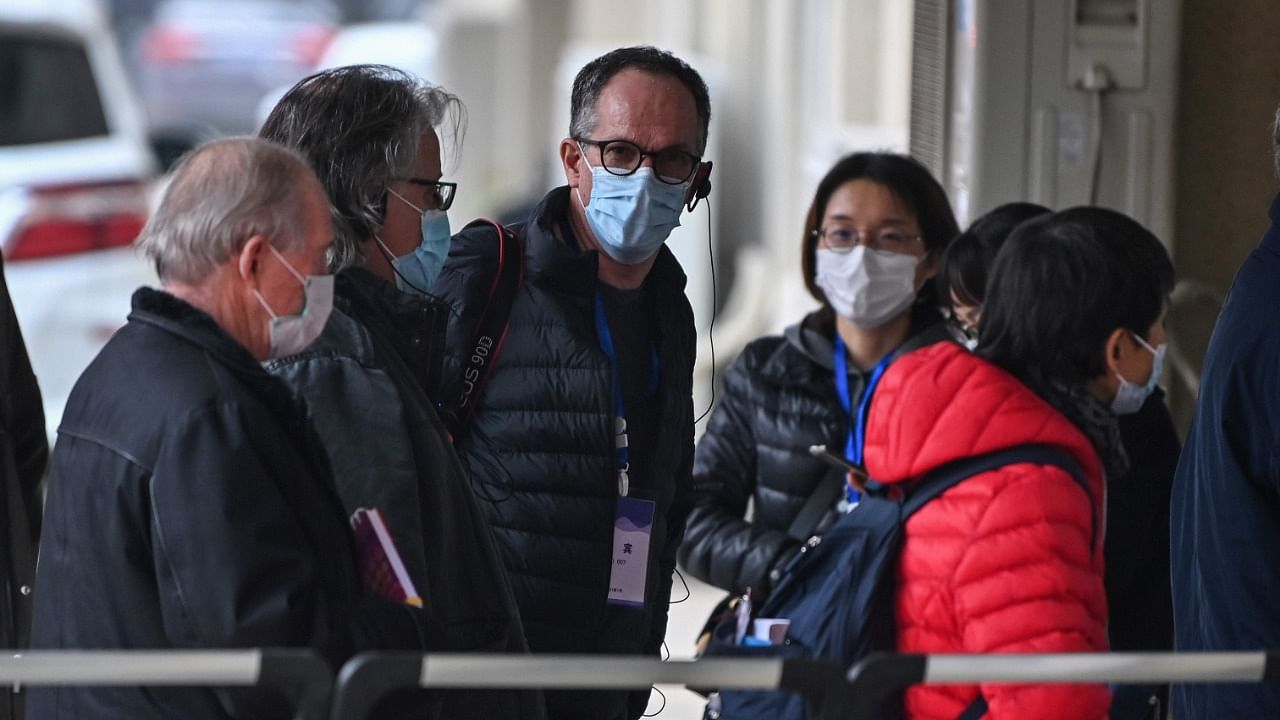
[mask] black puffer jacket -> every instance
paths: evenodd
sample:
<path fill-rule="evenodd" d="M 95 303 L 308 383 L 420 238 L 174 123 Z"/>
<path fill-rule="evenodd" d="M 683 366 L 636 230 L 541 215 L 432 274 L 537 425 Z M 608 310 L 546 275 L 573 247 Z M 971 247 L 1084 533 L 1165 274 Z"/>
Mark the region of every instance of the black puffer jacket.
<path fill-rule="evenodd" d="M 695 505 L 680 552 L 681 564 L 695 577 L 738 594 L 750 586 L 754 598 L 761 602 L 778 577 L 781 568 L 802 542 L 787 533 L 795 517 L 824 479 L 834 482 L 844 474 L 808 454 L 810 445 L 822 444 L 842 455 L 848 432 L 848 419 L 838 399 L 834 383 L 833 356 L 834 325 L 829 311 L 816 311 L 780 336 L 763 337 L 749 344 L 726 373 L 722 395 L 697 446 L 694 471 Z M 914 307 L 911 338 L 895 352 L 899 355 L 948 337 L 938 313 L 926 304 Z M 850 367 L 849 380 L 851 394 L 860 395 L 869 375 Z M 748 501 L 754 499 L 753 521 L 745 520 Z"/>
<path fill-rule="evenodd" d="M 566 244 L 568 188 L 559 188 L 545 197 L 524 229 L 525 280 L 511 310 L 508 332 L 471 424 L 459 435 L 458 448 L 485 506 L 510 576 L 532 651 L 539 652 L 657 654 L 665 633 L 675 556 L 690 505 L 693 443 L 692 382 L 695 342 L 692 310 L 683 292 L 686 278 L 672 254 L 664 247 L 645 282 L 657 319 L 657 349 L 661 371 L 656 400 L 660 419 L 655 452 L 648 460 L 648 477 L 632 477 L 632 496 L 657 501 L 643 610 L 607 605 L 618 486 L 615 467 L 611 367 L 596 338 L 594 313 L 597 273 L 597 253 L 577 251 L 571 238 Z M 492 227 L 476 226 L 458 234 L 434 292 L 452 303 L 460 316 L 450 325 L 446 377 L 456 378 L 496 272 L 498 239 Z M 649 693 L 602 692 L 589 695 L 547 693 L 549 717 L 600 720 L 639 716 Z"/>
<path fill-rule="evenodd" d="M 1118 417 L 1122 441 L 1129 458 L 1129 473 L 1108 482 L 1107 495 L 1105 558 L 1105 582 L 1108 606 L 1108 635 L 1111 650 L 1119 652 L 1156 652 L 1174 650 L 1174 627 L 1169 543 L 1171 488 L 1182 448 L 1163 393 L 1158 387 L 1137 412 Z M 1159 686 L 1156 691 L 1167 718 L 1168 686 Z M 1118 692 L 1113 707 L 1122 700 Z"/>
<path fill-rule="evenodd" d="M 302 353 L 267 363 L 267 369 L 287 383 L 305 402 L 309 417 L 330 454 L 336 486 L 348 513 L 360 507 L 377 507 L 383 514 L 409 574 L 438 628 L 442 646 L 427 648 L 433 651 L 527 653 L 528 649 L 507 578 L 490 531 L 442 423 L 424 391 L 427 376 L 436 377 L 449 308 L 405 293 L 362 269 L 352 269 L 337 276 L 337 306 L 320 338 Z M 490 691 L 446 692 L 439 717 L 449 720 L 542 717 L 541 694 Z"/>
<path fill-rule="evenodd" d="M 128 324 L 115 335 L 79 379 L 67 403 L 52 466 L 36 587 L 32 647 L 47 649 L 189 649 L 255 647 L 312 647 L 336 666 L 357 650 L 423 648 L 426 628 L 421 610 L 365 595 L 360 587 L 351 537 L 324 452 L 286 387 L 201 311 L 166 293 L 144 288 L 135 293 Z M 86 687 L 31 688 L 28 704 L 29 717 L 45 719 L 289 718 L 277 701 L 261 693 L 190 688 Z"/>

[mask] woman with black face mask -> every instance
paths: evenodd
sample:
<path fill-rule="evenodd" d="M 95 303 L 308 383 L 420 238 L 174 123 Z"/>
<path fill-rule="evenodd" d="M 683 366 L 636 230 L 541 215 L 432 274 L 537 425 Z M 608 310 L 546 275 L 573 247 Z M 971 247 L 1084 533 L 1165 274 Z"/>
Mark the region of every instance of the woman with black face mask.
<path fill-rule="evenodd" d="M 818 185 L 800 240 L 805 284 L 821 306 L 780 335 L 761 338 L 748 345 L 728 371 L 723 394 L 696 449 L 694 477 L 696 499 L 679 557 L 692 575 L 737 594 L 751 588 L 753 599 L 761 603 L 786 565 L 808 538 L 821 531 L 858 500 L 843 472 L 810 455 L 809 446 L 820 444 L 852 463 L 860 464 L 866 411 L 883 371 L 904 353 L 948 338 L 932 287 L 938 259 L 958 228 L 944 190 L 923 166 L 907 156 L 884 153 L 854 153 L 837 162 Z M 755 501 L 753 518 L 745 519 L 749 501 Z"/>

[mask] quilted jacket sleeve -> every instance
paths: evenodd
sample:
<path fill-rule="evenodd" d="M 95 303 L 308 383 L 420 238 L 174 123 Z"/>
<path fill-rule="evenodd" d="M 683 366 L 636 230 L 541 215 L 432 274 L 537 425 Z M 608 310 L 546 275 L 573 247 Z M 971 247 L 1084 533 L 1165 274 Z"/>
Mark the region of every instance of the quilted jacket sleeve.
<path fill-rule="evenodd" d="M 756 490 L 757 464 L 757 442 L 751 420 L 755 399 L 753 369 L 749 355 L 743 354 L 727 371 L 722 395 L 697 446 L 693 471 L 694 503 L 681 553 L 681 563 L 695 577 L 738 594 L 750 586 L 759 594 L 766 593 L 771 584 L 770 571 L 798 545 L 784 533 L 745 520 L 748 502 Z"/>
<path fill-rule="evenodd" d="M 954 612 L 966 653 L 1086 652 L 1106 650 L 1106 604 L 1103 586 L 1100 528 L 1096 527 L 1096 502 L 1063 470 L 1046 467 L 1016 466 L 998 472 L 1016 475 L 996 491 L 978 518 L 953 577 Z M 988 720 L 1023 718 L 1089 720 L 1107 718 L 1109 691 L 1099 685 L 991 685 L 980 688 L 989 705 Z"/>

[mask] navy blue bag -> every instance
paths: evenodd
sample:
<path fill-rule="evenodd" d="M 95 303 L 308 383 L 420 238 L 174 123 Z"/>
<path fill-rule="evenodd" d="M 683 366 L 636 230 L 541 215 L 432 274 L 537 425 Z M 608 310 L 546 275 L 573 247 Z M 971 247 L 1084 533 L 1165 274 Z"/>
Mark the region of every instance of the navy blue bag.
<path fill-rule="evenodd" d="M 908 487 L 870 483 L 857 508 L 841 517 L 823 536 L 811 538 L 785 570 L 773 592 L 756 614 L 759 618 L 789 618 L 790 624 L 784 644 L 764 647 L 735 645 L 736 618 L 725 619 L 716 629 L 706 655 L 749 657 L 809 658 L 831 661 L 846 669 L 875 650 L 892 652 L 897 648 L 894 615 L 894 578 L 906 520 L 926 503 L 968 477 L 1011 464 L 1052 465 L 1067 471 L 1088 494 L 1087 480 L 1075 459 L 1062 448 L 1031 444 L 954 461 L 933 471 Z M 724 691 L 708 707 L 707 717 L 728 720 L 809 720 L 819 713 L 796 693 L 753 691 Z M 981 697 L 960 716 L 960 720 L 973 720 L 985 714 L 986 703 Z M 900 696 L 885 711 L 885 719 L 902 716 Z"/>

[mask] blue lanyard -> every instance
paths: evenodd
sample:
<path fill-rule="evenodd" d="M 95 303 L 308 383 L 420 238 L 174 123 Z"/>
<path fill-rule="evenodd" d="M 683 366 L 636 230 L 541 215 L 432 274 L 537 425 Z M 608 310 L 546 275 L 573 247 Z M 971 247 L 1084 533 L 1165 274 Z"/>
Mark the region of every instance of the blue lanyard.
<path fill-rule="evenodd" d="M 597 289 L 595 297 L 595 318 L 597 337 L 601 349 L 609 358 L 612 370 L 613 401 L 615 412 L 614 432 L 615 438 L 615 456 L 617 464 L 619 495 L 626 497 L 629 492 L 629 451 L 628 432 L 623 388 L 617 361 L 617 355 L 606 315 L 602 296 Z M 651 371 L 648 389 L 650 396 L 656 394 L 659 378 L 659 359 L 656 348 L 652 348 Z"/>
<path fill-rule="evenodd" d="M 880 380 L 896 352 L 896 348 L 880 360 L 874 368 L 859 398 L 855 415 L 848 379 L 848 364 L 845 345 L 840 335 L 836 332 L 833 359 L 836 389 L 840 403 L 849 419 L 849 427 L 845 450 L 845 457 L 856 465 L 861 466 L 863 462 L 866 420 L 871 398 Z M 857 502 L 859 495 L 852 487 L 846 485 L 846 496 L 851 503 Z"/>

